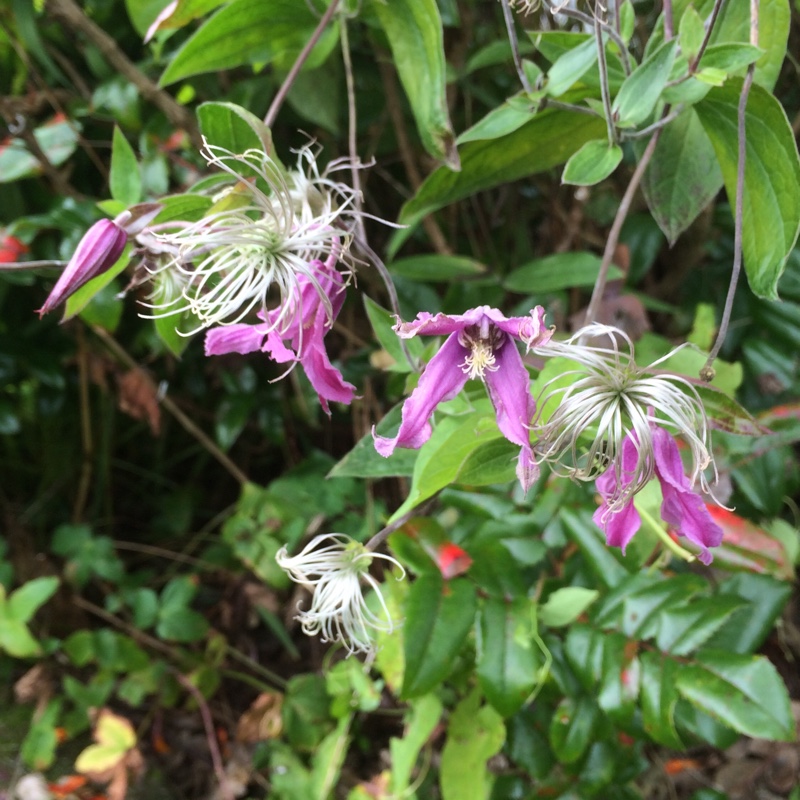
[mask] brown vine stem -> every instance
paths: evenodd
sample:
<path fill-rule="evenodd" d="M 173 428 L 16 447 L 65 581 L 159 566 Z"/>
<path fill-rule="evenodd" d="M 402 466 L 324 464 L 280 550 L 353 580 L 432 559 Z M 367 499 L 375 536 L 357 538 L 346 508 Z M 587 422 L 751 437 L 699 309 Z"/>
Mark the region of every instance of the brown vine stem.
<path fill-rule="evenodd" d="M 190 419 L 167 395 L 160 399 L 162 405 L 190 435 L 194 437 L 202 447 L 208 451 L 242 486 L 250 481 L 246 474 L 215 444 L 211 438 Z M 142 369 L 136 361 L 109 333 L 99 326 L 92 326 L 92 330 L 115 355 L 127 366 L 131 369 Z"/>
<path fill-rule="evenodd" d="M 601 93 L 603 104 L 609 145 L 615 144 L 617 139 L 614 124 L 610 95 L 606 57 L 601 22 L 598 9 L 595 13 L 594 22 L 594 30 L 597 44 L 598 54 L 598 65 L 600 80 Z"/>
<path fill-rule="evenodd" d="M 620 232 L 631 206 L 633 198 L 656 147 L 662 129 L 658 129 L 653 135 L 636 167 L 626 190 L 622 198 L 607 239 L 598 275 L 585 317 L 584 324 L 589 324 L 595 319 L 604 294 L 610 267 L 619 239 Z M 667 108 L 664 113 L 669 113 Z"/>
<path fill-rule="evenodd" d="M 532 88 L 523 67 L 520 54 L 514 19 L 510 6 L 509 0 L 501 0 L 504 18 L 513 59 L 518 76 L 525 91 L 530 94 L 532 92 Z"/>
<path fill-rule="evenodd" d="M 722 316 L 716 339 L 705 364 L 700 372 L 700 378 L 708 383 L 716 376 L 712 365 L 726 338 L 731 316 L 736 290 L 740 276 L 743 256 L 743 200 L 746 160 L 746 109 L 749 93 L 753 83 L 755 66 L 751 64 L 748 68 L 741 91 L 737 112 L 737 137 L 738 149 L 734 220 L 734 255 L 730 281 Z M 754 46 L 758 46 L 758 0 L 750 0 L 750 41 Z"/>
<path fill-rule="evenodd" d="M 337 10 L 340 0 L 332 0 L 305 46 L 304 46 L 278 90 L 264 118 L 264 123 L 269 129 L 273 126 L 282 105 L 296 78 L 325 29 Z"/>
<path fill-rule="evenodd" d="M 71 30 L 83 35 L 93 43 L 111 66 L 134 84 L 144 99 L 154 104 L 167 118 L 171 124 L 186 131 L 195 146 L 199 149 L 204 145 L 193 114 L 181 105 L 168 93 L 160 88 L 142 72 L 121 50 L 115 40 L 86 15 L 74 0 L 48 0 L 47 9 Z"/>

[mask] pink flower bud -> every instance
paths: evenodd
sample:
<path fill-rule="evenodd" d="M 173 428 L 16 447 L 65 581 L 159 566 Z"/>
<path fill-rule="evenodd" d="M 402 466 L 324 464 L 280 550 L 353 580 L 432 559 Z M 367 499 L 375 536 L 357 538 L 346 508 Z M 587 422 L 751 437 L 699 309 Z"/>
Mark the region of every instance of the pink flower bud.
<path fill-rule="evenodd" d="M 38 311 L 40 316 L 51 311 L 64 301 L 88 281 L 106 271 L 118 260 L 124 249 L 128 237 L 126 232 L 113 221 L 105 219 L 94 224 L 82 238 L 76 250 L 44 304 Z"/>

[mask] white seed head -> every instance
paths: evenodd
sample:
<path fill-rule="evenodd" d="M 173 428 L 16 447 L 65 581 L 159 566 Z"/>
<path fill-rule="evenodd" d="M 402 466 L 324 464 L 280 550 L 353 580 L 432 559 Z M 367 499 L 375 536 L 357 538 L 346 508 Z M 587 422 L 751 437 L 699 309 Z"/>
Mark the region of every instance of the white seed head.
<path fill-rule="evenodd" d="M 538 458 L 552 463 L 557 472 L 582 481 L 592 481 L 614 464 L 620 471 L 622 442 L 630 433 L 639 452 L 635 474 L 617 482 L 626 487 L 613 502 L 614 510 L 621 508 L 654 477 L 655 463 L 651 425 L 657 425 L 683 441 L 689 448 L 692 463 L 690 477 L 693 483 L 699 480 L 703 489 L 709 490 L 703 471 L 713 465 L 707 416 L 698 392 L 684 376 L 657 370 L 657 365 L 671 356 L 675 350 L 644 369 L 635 363 L 633 343 L 623 331 L 606 325 L 591 324 L 563 342 L 550 342 L 533 350 L 540 356 L 566 358 L 577 366 L 567 370 L 546 384 L 536 405 L 540 412 L 557 401 L 557 407 L 547 421 L 534 420 L 533 429 L 539 438 L 535 450 Z M 606 347 L 582 345 L 579 340 L 606 337 L 610 344 Z M 576 379 L 566 386 L 556 386 L 568 375 Z"/>
<path fill-rule="evenodd" d="M 298 555 L 290 557 L 285 546 L 276 554 L 276 562 L 296 582 L 313 587 L 312 603 L 308 610 L 301 610 L 297 617 L 305 633 L 310 636 L 320 635 L 324 642 L 341 641 L 350 652 L 369 652 L 373 650 L 372 631 L 391 633 L 395 627 L 378 583 L 368 572 L 373 558 L 380 558 L 395 565 L 406 575 L 401 565 L 391 556 L 372 552 L 343 534 L 333 533 L 315 537 Z M 368 608 L 363 592 L 364 583 L 375 591 L 381 612 L 377 614 Z"/>
<path fill-rule="evenodd" d="M 207 143 L 202 153 L 210 165 L 221 169 L 235 182 L 217 197 L 213 211 L 194 223 L 175 223 L 165 232 L 151 232 L 151 236 L 169 256 L 158 269 L 180 273 L 185 284 L 180 296 L 168 302 L 152 302 L 152 317 L 176 315 L 190 310 L 200 321 L 200 328 L 237 323 L 254 311 L 267 311 L 270 295 L 283 302 L 295 295 L 299 276 L 305 276 L 318 287 L 311 262 L 345 259 L 351 237 L 350 223 L 354 214 L 355 191 L 320 174 L 310 145 L 299 151 L 298 169 L 287 172 L 261 150 L 251 149 L 239 155 Z M 319 289 L 324 306 L 330 312 L 330 299 Z"/>

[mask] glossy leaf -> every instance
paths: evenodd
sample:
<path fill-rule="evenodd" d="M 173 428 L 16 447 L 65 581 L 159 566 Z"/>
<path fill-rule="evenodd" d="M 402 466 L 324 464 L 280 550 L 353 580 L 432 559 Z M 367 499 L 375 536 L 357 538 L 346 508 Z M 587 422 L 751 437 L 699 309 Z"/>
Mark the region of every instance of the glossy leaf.
<path fill-rule="evenodd" d="M 548 169 L 564 162 L 587 141 L 602 136 L 606 128 L 602 120 L 581 116 L 579 126 L 574 112 L 558 110 L 545 110 L 511 133 L 494 139 L 468 142 L 460 148 L 461 172 L 456 172 L 441 166 L 425 180 L 413 199 L 404 205 L 400 215 L 400 223 L 413 225 L 425 216 L 442 207 L 480 191 Z"/>
<path fill-rule="evenodd" d="M 9 595 L 3 610 L 3 615 L 7 615 L 11 618 L 22 623 L 27 623 L 41 606 L 45 604 L 56 591 L 59 585 L 59 579 L 55 577 L 42 577 L 28 581 Z"/>
<path fill-rule="evenodd" d="M 585 251 L 560 253 L 536 259 L 513 270 L 506 277 L 504 283 L 505 288 L 511 291 L 534 295 L 539 295 L 577 286 L 593 286 L 597 278 L 601 260 L 596 254 Z M 623 272 L 612 264 L 609 271 L 609 280 L 615 280 L 623 277 Z"/>
<path fill-rule="evenodd" d="M 657 630 L 659 614 L 663 609 L 678 605 L 682 605 L 707 587 L 707 582 L 699 575 L 684 574 L 673 576 L 630 594 L 623 603 L 622 631 L 631 637 L 646 638 L 654 636 Z"/>
<path fill-rule="evenodd" d="M 745 656 L 717 650 L 706 650 L 696 655 L 696 663 L 685 664 L 677 671 L 676 684 L 679 694 L 694 705 L 740 733 L 751 737 L 788 741 L 794 741 L 795 725 L 786 688 L 772 664 L 762 656 Z"/>
<path fill-rule="evenodd" d="M 133 150 L 119 127 L 115 126 L 113 135 L 109 185 L 112 198 L 128 206 L 139 202 L 142 194 L 142 184 L 139 166 Z"/>
<path fill-rule="evenodd" d="M 459 169 L 459 156 L 447 107 L 445 63 L 442 23 L 435 0 L 394 0 L 387 2 L 371 0 L 370 5 L 379 19 L 391 48 L 395 67 L 410 103 L 423 145 L 430 154 L 444 161 L 450 169 Z"/>
<path fill-rule="evenodd" d="M 595 63 L 598 57 L 598 47 L 594 38 L 590 37 L 566 52 L 557 59 L 548 71 L 546 89 L 548 95 L 552 97 L 559 97 L 576 83 Z"/>
<path fill-rule="evenodd" d="M 485 273 L 488 268 L 482 263 L 469 257 L 432 254 L 427 254 L 396 260 L 389 265 L 390 272 L 394 275 L 412 280 L 426 282 L 442 282 L 465 277 L 472 277 Z"/>
<path fill-rule="evenodd" d="M 270 131 L 261 120 L 245 109 L 235 104 L 227 102 L 208 102 L 198 106 L 197 115 L 200 128 L 203 135 L 210 144 L 230 151 L 235 154 L 241 154 L 250 149 L 262 150 L 273 156 L 273 151 Z M 242 168 L 247 166 L 242 163 Z"/>
<path fill-rule="evenodd" d="M 76 121 L 54 118 L 52 121 L 35 129 L 33 134 L 39 146 L 53 166 L 60 166 L 73 154 L 78 144 L 80 127 Z M 0 183 L 10 183 L 23 178 L 41 174 L 42 167 L 39 161 L 27 148 L 23 140 L 18 138 L 0 141 Z"/>
<path fill-rule="evenodd" d="M 456 579 L 446 583 L 438 573 L 428 573 L 418 577 L 410 587 L 406 608 L 406 617 L 403 631 L 406 663 L 402 692 L 404 699 L 425 694 L 447 677 L 469 631 L 474 623 L 476 608 L 475 588 L 465 579 Z"/>
<path fill-rule="evenodd" d="M 161 77 L 160 86 L 166 86 L 193 75 L 223 70 L 249 63 L 269 63 L 277 60 L 282 65 L 288 65 L 308 41 L 318 21 L 316 14 L 308 5 L 290 0 L 233 0 L 210 18 L 190 37 L 171 61 Z M 337 30 L 332 26 L 325 31 L 306 62 L 306 69 L 318 66 L 327 58 L 337 39 Z"/>
<path fill-rule="evenodd" d="M 512 133 L 534 118 L 538 112 L 538 105 L 530 100 L 527 96 L 517 95 L 488 112 L 485 116 L 471 127 L 459 135 L 458 144 L 463 146 L 468 142 L 498 138 Z"/>
<path fill-rule="evenodd" d="M 681 666 L 672 659 L 650 651 L 641 653 L 641 698 L 642 720 L 645 731 L 654 741 L 667 747 L 683 750 L 683 745 L 675 726 L 675 710 L 679 697 L 676 686 L 675 677 Z"/>
<path fill-rule="evenodd" d="M 642 184 L 643 191 L 651 212 L 671 245 L 685 231 L 718 193 L 723 183 L 722 175 L 711 142 L 706 134 L 694 109 L 688 108 L 662 130 L 651 161 L 646 170 Z M 643 144 L 638 150 L 640 155 L 644 148 Z"/>
<path fill-rule="evenodd" d="M 800 229 L 800 162 L 793 134 L 785 113 L 775 97 L 755 84 L 749 93 L 746 112 L 746 153 L 743 219 L 744 266 L 751 289 L 757 296 L 777 300 L 777 284 Z M 696 107 L 701 122 L 712 143 L 721 166 L 727 192 L 732 204 L 736 191 L 737 159 L 737 111 L 742 84 L 740 79 L 731 78 L 723 87 L 713 90 Z"/>
<path fill-rule="evenodd" d="M 623 153 L 621 147 L 615 144 L 610 145 L 606 140 L 595 140 L 587 143 L 567 161 L 562 177 L 562 183 L 583 186 L 589 186 L 598 183 L 608 177 L 616 168 L 622 160 Z"/>
<path fill-rule="evenodd" d="M 606 639 L 606 633 L 593 626 L 580 623 L 569 626 L 566 636 L 564 651 L 567 661 L 587 693 L 593 693 L 602 674 L 604 647 Z"/>
<path fill-rule="evenodd" d="M 694 599 L 687 605 L 674 608 L 666 608 L 659 614 L 656 644 L 663 652 L 678 655 L 687 655 L 702 646 L 723 624 L 732 614 L 746 605 L 746 601 L 742 598 L 731 595 L 718 594 L 713 597 Z"/>
<path fill-rule="evenodd" d="M 641 667 L 637 652 L 637 645 L 618 633 L 612 632 L 605 635 L 603 646 L 602 676 L 597 697 L 598 704 L 611 720 L 619 724 L 628 724 L 633 716 L 640 689 Z"/>
<path fill-rule="evenodd" d="M 391 777 L 390 792 L 395 795 L 401 795 L 409 788 L 413 770 L 420 752 L 441 718 L 443 709 L 441 701 L 433 694 L 428 694 L 410 703 L 404 732 L 402 738 L 390 738 L 391 768 Z"/>
<path fill-rule="evenodd" d="M 693 6 L 689 6 L 683 14 L 680 20 L 679 33 L 679 40 L 682 54 L 688 59 L 693 59 L 699 52 L 705 34 L 705 30 L 703 20 Z"/>
<path fill-rule="evenodd" d="M 593 522 L 589 515 L 578 515 L 565 509 L 561 512 L 566 533 L 575 541 L 594 574 L 602 584 L 609 588 L 617 585 L 628 575 L 627 571 L 614 556 L 602 539 L 602 533 Z"/>
<path fill-rule="evenodd" d="M 634 127 L 646 121 L 652 113 L 669 78 L 677 48 L 677 42 L 671 41 L 665 43 L 647 58 L 625 81 L 615 99 L 612 108 L 619 127 Z"/>
<path fill-rule="evenodd" d="M 549 730 L 549 739 L 551 747 L 561 763 L 568 764 L 573 763 L 581 757 L 593 739 L 596 725 L 599 718 L 599 710 L 594 700 L 586 695 L 578 698 L 567 697 L 562 700 L 554 711 Z"/>
<path fill-rule="evenodd" d="M 543 658 L 534 637 L 536 633 L 532 601 L 525 597 L 511 599 L 489 598 L 484 601 L 479 611 L 477 629 L 477 661 L 476 668 L 481 687 L 487 700 L 504 717 L 511 716 L 521 708 L 536 685 Z"/>
<path fill-rule="evenodd" d="M 577 619 L 599 597 L 599 591 L 582 587 L 566 587 L 557 590 L 551 594 L 540 608 L 538 613 L 540 621 L 549 627 L 561 627 L 569 624 Z"/>

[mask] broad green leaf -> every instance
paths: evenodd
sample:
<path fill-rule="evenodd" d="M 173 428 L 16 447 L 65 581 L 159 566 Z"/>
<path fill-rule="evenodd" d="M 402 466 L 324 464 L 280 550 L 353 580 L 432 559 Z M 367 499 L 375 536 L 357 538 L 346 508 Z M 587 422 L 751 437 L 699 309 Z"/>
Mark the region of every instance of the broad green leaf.
<path fill-rule="evenodd" d="M 663 609 L 659 615 L 656 644 L 663 652 L 675 655 L 687 655 L 705 644 L 709 637 L 713 635 L 732 614 L 747 604 L 744 599 L 733 595 L 720 594 L 707 598 L 693 599 L 688 605 Z"/>
<path fill-rule="evenodd" d="M 673 40 L 665 43 L 654 52 L 627 77 L 615 99 L 612 108 L 619 127 L 624 128 L 637 126 L 646 121 L 652 113 L 669 78 L 677 48 L 677 42 Z"/>
<path fill-rule="evenodd" d="M 704 53 L 698 66 L 699 70 L 715 69 L 727 73 L 731 73 L 741 69 L 756 61 L 764 53 L 760 48 L 747 44 L 721 44 L 708 47 Z"/>
<path fill-rule="evenodd" d="M 394 326 L 398 321 L 391 312 L 381 307 L 365 294 L 363 299 L 366 312 L 379 343 L 394 362 L 386 368 L 390 372 L 412 372 L 412 366 L 404 352 L 398 336 L 394 330 Z M 404 339 L 407 348 L 412 358 L 417 360 L 421 356 L 424 346 L 419 338 Z"/>
<path fill-rule="evenodd" d="M 443 800 L 484 800 L 488 797 L 490 789 L 487 761 L 499 752 L 506 738 L 506 731 L 501 717 L 492 707 L 480 705 L 480 692 L 476 689 L 462 700 L 450 716 L 447 740 L 441 754 L 440 783 Z"/>
<path fill-rule="evenodd" d="M 591 41 L 596 49 L 596 40 L 593 34 L 570 32 L 559 30 L 528 32 L 539 52 L 549 61 L 554 64 L 568 53 L 574 50 L 579 46 L 585 47 L 588 54 L 588 47 L 587 42 Z M 617 91 L 623 82 L 626 76 L 623 66 L 615 50 L 616 45 L 606 41 L 606 61 L 609 87 L 613 93 Z M 599 67 L 596 60 L 581 77 L 580 85 L 595 90 L 597 99 L 599 96 L 600 84 Z"/>
<path fill-rule="evenodd" d="M 698 575 L 684 574 L 673 576 L 628 595 L 623 602 L 623 614 L 621 630 L 629 636 L 637 638 L 649 638 L 655 635 L 657 629 L 659 612 L 672 605 L 682 604 L 707 588 L 707 581 Z"/>
<path fill-rule="evenodd" d="M 48 601 L 56 591 L 59 584 L 59 579 L 55 577 L 43 577 L 30 580 L 13 592 L 7 599 L 7 612 L 9 617 L 22 623 L 27 623 L 41 606 Z"/>
<path fill-rule="evenodd" d="M 211 198 L 204 195 L 187 193 L 160 198 L 158 202 L 164 206 L 153 222 L 159 224 L 177 220 L 189 222 L 198 221 L 210 208 L 213 202 Z"/>
<path fill-rule="evenodd" d="M 459 135 L 457 143 L 462 146 L 469 142 L 490 139 L 495 139 L 512 133 L 534 118 L 538 112 L 538 105 L 525 96 L 518 95 L 493 109 L 471 127 Z"/>
<path fill-rule="evenodd" d="M 41 715 L 33 719 L 29 729 L 21 744 L 20 753 L 24 762 L 34 769 L 43 770 L 50 766 L 54 760 L 58 737 L 56 727 L 59 723 L 63 702 L 62 698 L 49 701 Z"/>
<path fill-rule="evenodd" d="M 429 694 L 410 702 L 402 738 L 390 738 L 391 768 L 390 793 L 395 796 L 404 795 L 409 788 L 413 770 L 419 754 L 441 718 L 443 709 L 442 703 L 436 695 Z"/>
<path fill-rule="evenodd" d="M 119 287 L 115 281 L 100 289 L 92 298 L 85 308 L 80 312 L 79 316 L 87 325 L 100 328 L 113 333 L 117 328 L 121 320 L 123 312 L 123 306 L 122 299 L 118 296 Z"/>
<path fill-rule="evenodd" d="M 567 161 L 562 177 L 562 183 L 574 185 L 587 186 L 593 185 L 605 179 L 614 171 L 621 161 L 623 155 L 622 148 L 616 144 L 609 145 L 608 140 L 602 139 L 588 142 Z"/>
<path fill-rule="evenodd" d="M 422 282 L 443 282 L 465 277 L 472 277 L 486 273 L 487 269 L 485 264 L 468 257 L 432 254 L 428 254 L 399 259 L 389 265 L 390 272 L 394 275 Z"/>
<path fill-rule="evenodd" d="M 549 627 L 562 627 L 576 620 L 599 596 L 599 591 L 577 586 L 558 589 L 550 595 L 544 605 L 539 608 L 538 615 L 541 622 Z"/>
<path fill-rule="evenodd" d="M 128 16 L 133 26 L 138 34 L 143 37 L 156 18 L 172 0 L 125 0 L 125 5 Z"/>
<path fill-rule="evenodd" d="M 455 579 L 446 583 L 437 573 L 428 573 L 418 577 L 411 586 L 408 595 L 403 633 L 405 646 L 405 670 L 402 693 L 404 699 L 426 694 L 447 677 L 467 635 L 474 623 L 477 603 L 474 586 L 465 579 Z"/>
<path fill-rule="evenodd" d="M 140 169 L 134 151 L 119 127 L 115 126 L 113 135 L 109 185 L 112 198 L 128 206 L 138 203 L 142 196 L 142 185 Z"/>
<path fill-rule="evenodd" d="M 650 211 L 671 244 L 686 230 L 718 193 L 722 185 L 722 174 L 715 156 L 713 145 L 706 134 L 694 109 L 688 108 L 661 131 L 652 159 L 645 172 L 642 187 Z M 640 156 L 644 149 L 643 145 L 636 150 Z"/>
<path fill-rule="evenodd" d="M 223 70 L 246 64 L 265 64 L 275 62 L 280 66 L 288 67 L 307 42 L 318 23 L 318 17 L 310 6 L 290 0 L 233 0 L 210 18 L 188 39 L 171 61 L 161 77 L 159 86 L 166 86 L 193 75 Z M 326 59 L 338 39 L 335 23 L 323 33 L 305 65 L 308 70 L 320 66 Z"/>
<path fill-rule="evenodd" d="M 446 88 L 446 70 L 442 23 L 435 0 L 370 0 L 369 4 L 381 23 L 392 51 L 394 64 L 411 106 L 423 145 L 430 154 L 443 161 L 450 169 L 459 170 L 459 156 L 447 107 Z"/>
<path fill-rule="evenodd" d="M 414 197 L 401 209 L 400 222 L 413 226 L 425 216 L 440 208 L 477 192 L 549 169 L 564 162 L 587 141 L 602 136 L 606 130 L 603 120 L 581 115 L 579 119 L 570 111 L 547 109 L 511 133 L 492 139 L 468 142 L 461 147 L 461 172 L 455 172 L 441 166 L 427 178 Z"/>
<path fill-rule="evenodd" d="M 602 540 L 602 533 L 594 523 L 589 515 L 578 515 L 569 510 L 565 509 L 560 513 L 567 534 L 578 546 L 592 571 L 602 584 L 608 588 L 614 587 L 621 582 L 628 576 L 628 572 L 612 554 L 610 549 Z"/>
<path fill-rule="evenodd" d="M 543 657 L 535 639 L 536 631 L 533 602 L 526 597 L 518 597 L 510 601 L 504 598 L 487 598 L 480 607 L 476 629 L 477 664 L 476 668 L 481 687 L 487 700 L 503 717 L 509 717 L 520 709 L 536 686 Z"/>
<path fill-rule="evenodd" d="M 129 243 L 116 263 L 104 272 L 86 283 L 68 298 L 65 307 L 64 315 L 61 321 L 67 321 L 83 311 L 92 300 L 98 294 L 110 284 L 116 276 L 123 272 L 129 263 L 132 247 Z"/>
<path fill-rule="evenodd" d="M 159 22 L 158 30 L 171 29 L 177 29 L 185 26 L 190 22 L 208 13 L 223 4 L 227 0 L 173 0 L 174 4 L 170 14 Z M 163 0 L 139 0 L 126 0 L 131 16 L 135 9 L 140 18 L 139 23 L 132 19 L 140 34 L 144 36 L 158 15 L 151 12 L 148 19 L 137 9 L 141 5 L 149 6 L 160 5 L 159 11 L 166 9 L 167 3 Z M 140 27 L 146 21 L 145 27 Z"/>
<path fill-rule="evenodd" d="M 344 761 L 347 754 L 350 740 L 350 727 L 353 715 L 349 715 L 339 720 L 337 727 L 322 740 L 316 748 L 312 760 L 312 766 L 310 786 L 311 790 L 310 796 L 317 798 L 328 798 L 337 786 Z"/>
<path fill-rule="evenodd" d="M 333 727 L 329 712 L 330 706 L 330 698 L 326 691 L 324 678 L 319 675 L 306 673 L 293 676 L 287 683 L 282 708 L 283 732 L 290 745 L 296 750 L 305 751 L 313 751 Z"/>
<path fill-rule="evenodd" d="M 640 659 L 642 669 L 640 685 L 642 720 L 645 731 L 655 742 L 674 749 L 683 750 L 684 746 L 677 733 L 674 720 L 675 710 L 678 699 L 675 676 L 682 666 L 672 659 L 651 651 L 646 651 L 641 654 Z"/>
<path fill-rule="evenodd" d="M 355 446 L 352 450 L 339 461 L 328 474 L 330 478 L 340 477 L 377 478 L 393 476 L 412 476 L 419 450 L 397 448 L 390 458 L 381 457 L 375 449 L 372 433 L 368 432 Z M 390 410 L 376 426 L 377 434 L 383 436 L 393 435 L 400 425 L 402 404 Z"/>
<path fill-rule="evenodd" d="M 751 737 L 793 742 L 795 735 L 795 726 L 785 685 L 771 663 L 764 656 L 745 656 L 717 650 L 705 650 L 697 654 L 695 663 L 683 664 L 676 673 L 676 684 L 679 694 L 693 705 L 740 733 Z"/>
<path fill-rule="evenodd" d="M 536 296 L 572 287 L 593 286 L 598 276 L 601 260 L 596 254 L 584 251 L 555 254 L 536 259 L 510 272 L 503 282 L 505 288 L 512 291 Z M 608 279 L 615 280 L 625 276 L 618 267 L 611 265 Z"/>
<path fill-rule="evenodd" d="M 14 658 L 28 658 L 42 654 L 41 647 L 31 634 L 24 622 L 8 617 L 0 617 L 0 652 L 4 651 Z"/>
<path fill-rule="evenodd" d="M 594 737 L 595 727 L 599 717 L 599 710 L 594 700 L 586 695 L 578 698 L 567 697 L 562 700 L 554 711 L 549 730 L 549 743 L 561 763 L 568 764 L 576 762 L 584 753 Z"/>
<path fill-rule="evenodd" d="M 557 59 L 548 71 L 546 89 L 548 95 L 552 97 L 559 97 L 576 83 L 596 63 L 598 56 L 598 46 L 595 38 L 591 37 L 566 52 Z"/>
<path fill-rule="evenodd" d="M 597 699 L 598 704 L 611 720 L 618 724 L 629 724 L 634 714 L 636 701 L 639 697 L 641 673 L 641 665 L 635 643 L 630 643 L 627 637 L 619 633 L 612 632 L 605 635 L 603 647 L 603 658 L 601 679 Z"/>
<path fill-rule="evenodd" d="M 240 154 L 250 149 L 255 149 L 274 156 L 270 131 L 261 120 L 245 109 L 235 104 L 226 102 L 208 102 L 198 106 L 197 113 L 200 130 L 209 143 L 227 150 L 234 154 Z"/>
<path fill-rule="evenodd" d="M 760 86 L 754 85 L 749 93 L 745 117 L 746 133 L 746 152 L 743 219 L 744 264 L 750 286 L 755 294 L 766 299 L 777 299 L 777 284 L 800 229 L 800 161 L 791 127 L 784 111 L 777 99 Z M 721 166 L 727 192 L 732 205 L 736 194 L 737 156 L 737 112 L 742 83 L 740 79 L 732 78 L 723 87 L 713 90 L 696 107 L 700 119 L 713 145 Z"/>
<path fill-rule="evenodd" d="M 194 642 L 203 638 L 208 630 L 208 623 L 204 617 L 196 611 L 186 608 L 180 608 L 160 613 L 155 633 L 161 638 L 179 642 Z"/>
<path fill-rule="evenodd" d="M 60 166 L 70 157 L 77 147 L 80 128 L 76 122 L 68 120 L 50 122 L 35 129 L 33 135 L 53 166 Z M 42 168 L 38 160 L 27 148 L 22 139 L 13 138 L 9 141 L 0 143 L 0 183 L 11 183 L 23 178 L 41 174 Z"/>
<path fill-rule="evenodd" d="M 570 626 L 565 640 L 564 653 L 571 668 L 585 690 L 590 694 L 594 692 L 602 674 L 603 656 L 606 634 L 595 627 L 581 623 L 577 623 Z"/>
<path fill-rule="evenodd" d="M 314 70 L 302 71 L 297 75 L 287 96 L 287 102 L 303 119 L 321 127 L 335 135 L 340 134 L 341 120 L 346 105 L 342 100 L 342 78 L 339 70 L 333 68 L 327 63 Z"/>
<path fill-rule="evenodd" d="M 507 483 L 514 480 L 516 476 L 516 468 L 520 451 L 520 447 L 502 437 L 498 437 L 482 443 L 469 453 L 462 463 L 454 479 L 455 482 L 471 486 L 483 486 L 496 484 Z"/>
<path fill-rule="evenodd" d="M 705 35 L 705 30 L 703 20 L 693 6 L 689 6 L 683 14 L 680 20 L 679 31 L 679 40 L 682 54 L 688 59 L 693 59 L 698 53 Z"/>
<path fill-rule="evenodd" d="M 153 320 L 153 324 L 158 337 L 172 354 L 179 358 L 191 341 L 192 337 L 178 333 L 191 327 L 191 320 L 195 319 L 187 312 L 181 315 L 162 317 L 158 317 Z"/>

